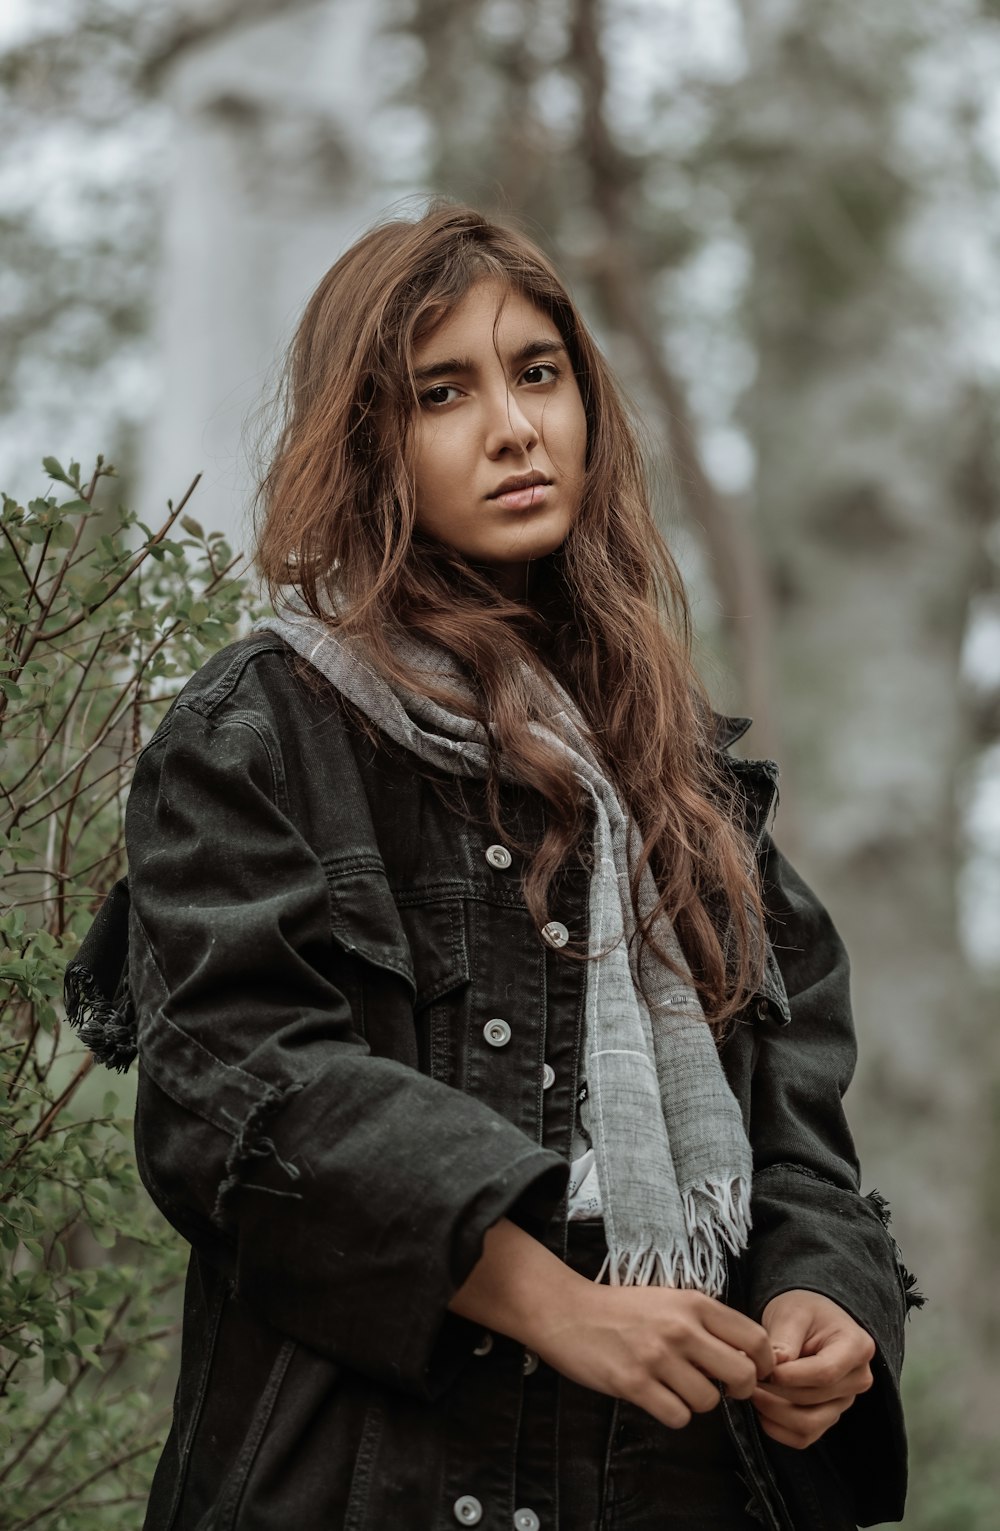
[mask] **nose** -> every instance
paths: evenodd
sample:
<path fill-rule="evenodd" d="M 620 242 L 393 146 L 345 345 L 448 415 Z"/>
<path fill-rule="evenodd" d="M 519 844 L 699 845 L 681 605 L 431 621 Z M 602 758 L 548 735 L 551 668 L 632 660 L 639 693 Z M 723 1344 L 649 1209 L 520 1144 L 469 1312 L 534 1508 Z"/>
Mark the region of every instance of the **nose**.
<path fill-rule="evenodd" d="M 498 391 L 497 395 L 487 406 L 485 445 L 486 453 L 491 459 L 500 457 L 507 451 L 518 457 L 528 454 L 539 444 L 539 435 L 533 423 L 520 406 L 515 393 L 508 387 Z"/>

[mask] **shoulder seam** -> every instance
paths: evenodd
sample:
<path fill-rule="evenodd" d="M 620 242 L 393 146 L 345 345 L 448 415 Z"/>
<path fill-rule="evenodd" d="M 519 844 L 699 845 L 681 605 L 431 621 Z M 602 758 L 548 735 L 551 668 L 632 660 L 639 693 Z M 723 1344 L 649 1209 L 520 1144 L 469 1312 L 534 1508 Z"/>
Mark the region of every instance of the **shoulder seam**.
<path fill-rule="evenodd" d="M 226 699 L 238 683 L 246 669 L 257 659 L 268 653 L 288 653 L 288 646 L 278 636 L 250 634 L 245 641 L 246 647 L 234 654 L 224 670 L 204 694 L 187 694 L 188 687 L 179 699 L 179 703 L 208 718 Z"/>

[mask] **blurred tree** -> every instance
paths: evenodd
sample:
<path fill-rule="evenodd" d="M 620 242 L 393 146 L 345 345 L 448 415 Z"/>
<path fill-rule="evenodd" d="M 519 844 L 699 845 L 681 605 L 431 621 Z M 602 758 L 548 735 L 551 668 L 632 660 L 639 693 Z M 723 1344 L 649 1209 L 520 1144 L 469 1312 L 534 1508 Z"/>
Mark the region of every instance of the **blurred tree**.
<path fill-rule="evenodd" d="M 104 0 L 50 0 L 26 14 L 26 25 L 0 49 L 0 127 L 6 152 L 0 172 L 0 236 L 5 254 L 0 283 L 0 444 L 7 490 L 29 496 L 38 490 L 35 474 L 45 446 L 63 440 L 71 452 L 83 437 L 110 443 L 126 483 L 135 457 L 135 435 L 153 397 L 149 307 L 161 164 L 166 134 L 166 114 L 142 87 L 144 55 L 162 22 L 169 0 L 151 0 L 141 7 Z"/>
<path fill-rule="evenodd" d="M 976 99 L 956 88 L 943 161 L 916 135 L 913 116 L 940 104 L 922 98 L 926 53 L 954 41 L 935 6 L 890 6 L 867 12 L 802 0 L 795 7 L 743 5 L 747 69 L 718 99 L 715 130 L 704 146 L 706 169 L 723 176 L 753 254 L 743 318 L 758 358 L 758 373 L 741 409 L 757 456 L 756 499 L 779 610 L 778 677 L 803 862 L 825 892 L 853 954 L 863 1065 L 855 1108 L 864 1162 L 893 1184 L 901 1238 L 937 1304 L 936 1322 L 955 1343 L 964 1330 L 969 1360 L 978 1352 L 992 1295 L 982 1276 L 984 1168 L 973 1124 L 985 1129 L 984 1068 L 994 1054 L 984 997 L 958 937 L 956 891 L 962 851 L 958 786 L 973 745 L 959 665 L 971 600 L 983 562 L 985 525 L 1000 479 L 984 427 L 991 401 L 957 331 L 954 252 L 981 193 L 968 125 Z M 949 217 L 940 203 L 947 177 Z"/>

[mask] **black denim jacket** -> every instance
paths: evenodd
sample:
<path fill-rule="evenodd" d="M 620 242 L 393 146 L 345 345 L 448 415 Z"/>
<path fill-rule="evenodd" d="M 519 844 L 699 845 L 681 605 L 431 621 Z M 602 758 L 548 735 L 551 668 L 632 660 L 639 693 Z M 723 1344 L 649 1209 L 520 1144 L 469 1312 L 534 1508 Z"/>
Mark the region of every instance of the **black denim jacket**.
<path fill-rule="evenodd" d="M 135 1011 L 139 1066 L 135 1135 L 140 1173 L 158 1208 L 192 1245 L 173 1426 L 155 1476 L 146 1531 L 387 1531 L 454 1531 L 456 1499 L 473 1494 L 482 1506 L 482 1531 L 509 1531 L 515 1509 L 513 1474 L 522 1389 L 532 1386 L 520 1346 L 449 1311 L 446 1304 L 480 1257 L 485 1230 L 505 1214 L 565 1258 L 568 1163 L 578 1076 L 585 966 L 548 949 L 520 894 L 519 857 L 494 854 L 480 783 L 466 784 L 461 812 L 453 788 L 387 741 L 375 745 L 350 720 L 336 694 L 304 684 L 283 641 L 264 632 L 230 645 L 194 675 L 139 758 L 127 810 L 128 951 L 105 910 L 81 954 L 74 982 L 96 972 L 108 994 L 120 969 L 117 1020 Z M 876 1339 L 875 1384 L 813 1448 L 795 1452 L 764 1438 L 750 1405 L 723 1403 L 762 1522 L 776 1531 L 831 1531 L 900 1517 L 905 1487 L 905 1445 L 898 1391 L 907 1285 L 880 1198 L 860 1195 L 858 1163 L 840 1102 L 856 1061 L 845 952 L 828 916 L 771 841 L 765 827 L 776 793 L 774 766 L 722 756 L 739 782 L 765 885 L 771 947 L 764 984 L 721 1052 L 754 1148 L 753 1230 L 747 1255 L 732 1264 L 727 1300 L 757 1318 L 770 1298 L 786 1288 L 812 1288 L 839 1303 Z M 586 936 L 587 871 L 575 862 L 562 872 L 552 913 L 576 936 Z M 528 789 L 509 788 L 504 806 L 512 836 L 529 843 L 541 828 L 541 800 Z M 544 1531 L 558 1527 L 553 1418 L 551 1502 L 533 1506 Z M 488 1045 L 483 1030 L 498 1015 L 511 1026 L 506 1046 Z M 721 751 L 746 728 L 745 720 L 718 720 Z"/>

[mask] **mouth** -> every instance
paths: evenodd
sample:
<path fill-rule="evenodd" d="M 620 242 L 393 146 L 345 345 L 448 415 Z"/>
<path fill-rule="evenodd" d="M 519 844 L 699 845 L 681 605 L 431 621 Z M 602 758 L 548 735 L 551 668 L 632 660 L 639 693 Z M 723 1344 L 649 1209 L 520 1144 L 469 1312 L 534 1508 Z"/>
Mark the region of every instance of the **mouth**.
<path fill-rule="evenodd" d="M 507 478 L 486 498 L 507 508 L 516 509 L 524 509 L 541 502 L 546 496 L 552 482 L 540 472 L 534 471 L 527 474 Z"/>

